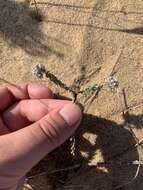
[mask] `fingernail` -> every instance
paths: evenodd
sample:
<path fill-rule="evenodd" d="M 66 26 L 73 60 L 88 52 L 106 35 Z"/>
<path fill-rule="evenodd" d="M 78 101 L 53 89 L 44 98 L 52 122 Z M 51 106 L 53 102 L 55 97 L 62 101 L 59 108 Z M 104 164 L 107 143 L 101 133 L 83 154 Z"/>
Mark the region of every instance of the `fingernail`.
<path fill-rule="evenodd" d="M 66 105 L 63 109 L 60 110 L 59 114 L 62 116 L 69 126 L 72 126 L 78 123 L 79 122 L 80 122 L 82 116 L 80 108 L 78 106 L 74 104 L 70 104 Z"/>

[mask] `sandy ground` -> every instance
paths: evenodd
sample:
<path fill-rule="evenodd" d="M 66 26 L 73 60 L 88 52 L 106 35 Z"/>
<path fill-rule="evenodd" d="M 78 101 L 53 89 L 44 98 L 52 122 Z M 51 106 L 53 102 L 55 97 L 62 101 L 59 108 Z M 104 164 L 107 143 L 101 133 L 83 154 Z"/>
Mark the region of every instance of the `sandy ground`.
<path fill-rule="evenodd" d="M 64 82 L 69 86 L 75 87 L 79 90 L 83 90 L 87 87 L 95 84 L 103 86 L 96 96 L 88 97 L 88 102 L 79 94 L 77 98 L 84 108 L 84 118 L 81 126 L 75 137 L 75 156 L 71 155 L 67 144 L 56 150 L 43 161 L 30 175 L 34 174 L 38 171 L 52 171 L 59 168 L 63 168 L 80 163 L 84 163 L 80 168 L 69 171 L 33 178 L 24 189 L 45 190 L 69 189 L 72 190 L 80 189 L 89 190 L 115 190 L 119 186 L 124 184 L 133 179 L 137 170 L 137 166 L 120 166 L 116 164 L 113 166 L 106 165 L 102 166 L 96 166 L 97 162 L 110 160 L 119 161 L 129 161 L 141 159 L 143 155 L 142 147 L 130 148 L 143 138 L 143 50 L 142 46 L 143 42 L 143 0 L 88 0 L 84 1 L 78 0 L 37 0 L 39 9 L 43 16 L 43 22 L 38 22 L 32 17 L 33 5 L 24 4 L 24 0 L 11 1 L 9 0 L 0 0 L 0 79 L 1 84 L 27 82 L 37 82 L 44 83 L 54 89 L 54 85 L 45 79 L 41 80 L 32 75 L 31 70 L 31 66 L 38 63 L 42 64 Z M 119 189 L 126 189 L 131 190 L 135 189 L 140 190 L 143 188 L 143 169 L 141 166 L 137 179 Z M 119 85 L 117 89 L 112 92 L 108 87 L 106 82 L 112 73 L 118 79 Z M 56 89 L 63 95 L 71 97 L 71 95 L 60 89 Z"/>

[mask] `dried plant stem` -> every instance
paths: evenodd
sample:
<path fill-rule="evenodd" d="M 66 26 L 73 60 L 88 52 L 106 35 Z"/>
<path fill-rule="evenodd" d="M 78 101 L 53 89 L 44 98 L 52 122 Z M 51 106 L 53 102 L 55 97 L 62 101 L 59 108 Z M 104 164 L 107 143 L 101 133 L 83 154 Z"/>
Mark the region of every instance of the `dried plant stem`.
<path fill-rule="evenodd" d="M 28 177 L 27 180 L 32 179 L 39 176 L 48 175 L 60 172 L 65 171 L 67 171 L 75 169 L 80 167 L 82 165 L 80 164 L 76 164 L 76 165 L 64 168 L 60 169 L 57 169 L 52 171 L 48 171 L 42 172 L 38 174 L 33 175 Z"/>
<path fill-rule="evenodd" d="M 5 80 L 7 79 L 0 78 L 1 82 L 2 80 L 3 82 L 16 87 L 17 86 L 13 83 L 10 83 L 12 82 Z"/>
<path fill-rule="evenodd" d="M 134 146 L 134 148 L 135 148 L 143 144 L 143 139 L 139 140 Z"/>
<path fill-rule="evenodd" d="M 98 162 L 94 165 L 96 166 L 96 165 L 100 167 L 108 165 L 106 166 L 124 166 L 139 165 L 143 165 L 143 161 L 139 159 L 140 160 L 130 161 L 109 161 L 105 162 L 107 161 L 103 162 Z"/>
<path fill-rule="evenodd" d="M 106 115 L 106 117 L 109 117 L 107 118 L 114 116 L 118 114 L 122 114 L 124 112 L 125 113 L 131 110 L 136 109 L 142 107 L 143 107 L 143 102 L 139 102 L 141 103 L 136 103 L 132 105 L 128 106 L 128 108 L 126 108 L 121 111 L 114 112 L 113 114 Z"/>
<path fill-rule="evenodd" d="M 39 15 L 38 8 L 36 0 L 32 0 L 34 1 L 34 4 L 37 16 Z"/>
<path fill-rule="evenodd" d="M 109 76 L 112 76 L 116 73 L 115 70 L 116 67 L 119 62 L 123 52 L 124 47 L 123 46 L 122 44 L 120 52 L 114 64 Z"/>
<path fill-rule="evenodd" d="M 138 166 L 135 174 L 133 178 L 127 182 L 121 185 L 115 187 L 115 190 L 117 190 L 126 186 L 134 182 L 138 176 L 140 170 L 141 164 L 140 154 L 139 157 Z"/>
<path fill-rule="evenodd" d="M 84 184 L 82 185 L 67 185 L 63 187 L 63 189 L 67 189 L 80 188 L 87 186 L 88 188 L 90 185 L 94 185 L 92 184 Z"/>
<path fill-rule="evenodd" d="M 143 161 L 141 159 L 139 154 L 139 160 L 131 161 L 113 161 L 97 162 L 91 165 L 85 166 L 86 167 L 94 167 L 111 166 L 109 167 L 114 166 L 130 166 L 132 165 L 137 166 L 137 169 L 135 174 L 133 178 L 129 181 L 121 185 L 115 187 L 114 190 L 117 190 L 122 188 L 134 182 L 138 176 L 140 169 L 141 165 L 143 165 Z M 38 174 L 28 177 L 27 180 L 28 180 L 41 176 L 45 175 L 49 175 L 60 172 L 72 170 L 80 167 L 83 167 L 84 164 L 82 163 L 78 163 L 80 164 L 77 164 L 73 166 L 68 167 L 60 169 L 58 169 L 51 171 L 42 172 Z M 76 185 L 73 186 L 75 187 L 81 187 L 86 185 L 80 185 L 82 186 Z M 71 188 L 72 186 L 65 186 L 64 189 L 67 188 Z M 142 143 L 143 141 L 143 140 L 141 141 Z"/>

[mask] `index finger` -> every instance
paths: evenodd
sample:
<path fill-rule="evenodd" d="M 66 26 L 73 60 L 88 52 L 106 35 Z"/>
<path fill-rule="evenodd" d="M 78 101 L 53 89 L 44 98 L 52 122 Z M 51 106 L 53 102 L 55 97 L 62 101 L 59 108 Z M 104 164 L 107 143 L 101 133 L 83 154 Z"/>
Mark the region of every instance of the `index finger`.
<path fill-rule="evenodd" d="M 4 87 L 0 87 L 0 112 L 4 112 L 3 111 L 14 103 L 21 100 L 28 99 L 48 99 L 53 98 L 53 94 L 51 90 L 47 87 L 45 85 L 34 83 L 28 83 L 26 84 L 11 85 Z"/>

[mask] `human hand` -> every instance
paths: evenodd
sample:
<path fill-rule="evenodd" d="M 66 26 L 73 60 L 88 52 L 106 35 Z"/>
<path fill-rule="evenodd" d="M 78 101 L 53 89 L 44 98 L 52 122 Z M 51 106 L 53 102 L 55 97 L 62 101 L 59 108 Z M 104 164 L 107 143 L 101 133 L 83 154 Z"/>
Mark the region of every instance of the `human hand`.
<path fill-rule="evenodd" d="M 12 86 L 4 87 L 0 87 L 0 154 L 0 190 L 14 190 L 19 189 L 22 182 L 23 178 L 28 171 L 39 161 L 48 153 L 63 143 L 67 138 L 71 136 L 79 125 L 81 120 L 82 116 L 80 109 L 75 105 L 69 101 L 59 100 L 54 100 L 52 92 L 48 88 L 43 85 L 37 84 L 25 84 L 21 85 Z"/>

